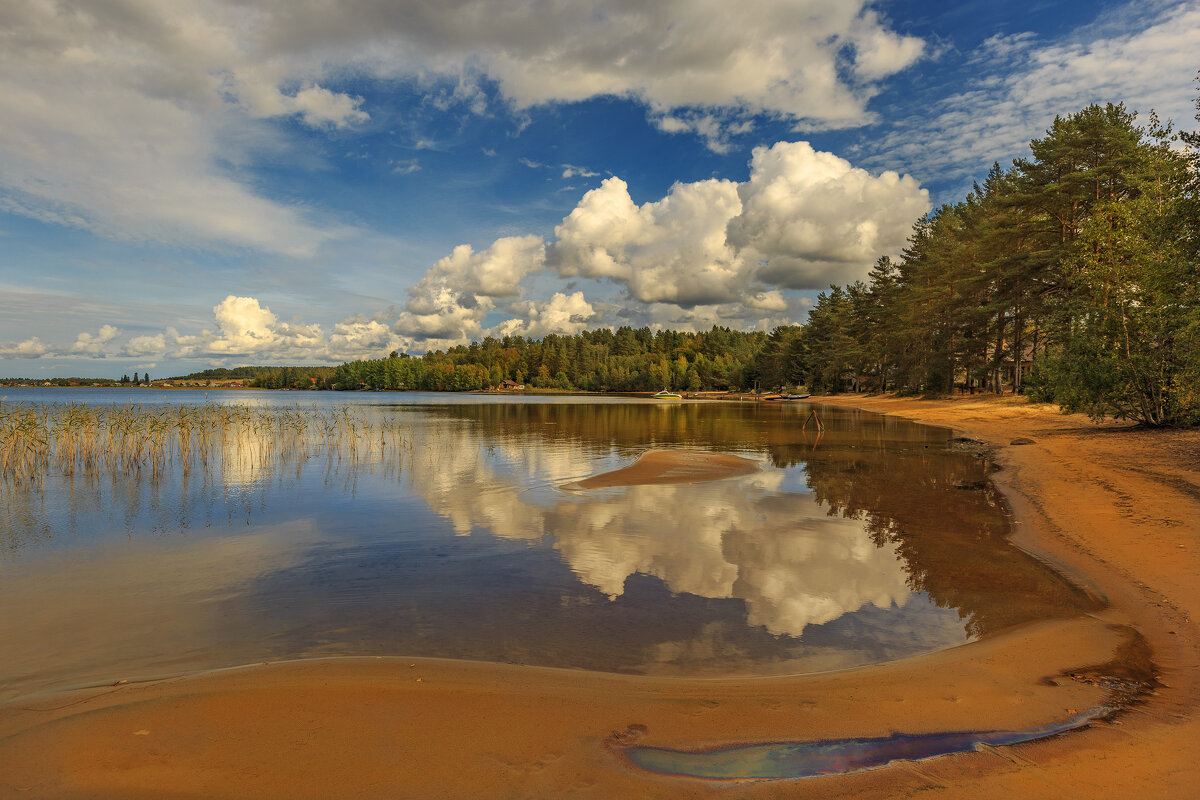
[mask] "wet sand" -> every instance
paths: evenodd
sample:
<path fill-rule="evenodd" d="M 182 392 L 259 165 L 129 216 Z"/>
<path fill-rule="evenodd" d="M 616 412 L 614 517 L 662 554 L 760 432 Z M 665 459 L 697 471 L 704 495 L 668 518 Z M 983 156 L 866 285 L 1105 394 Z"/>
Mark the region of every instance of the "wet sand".
<path fill-rule="evenodd" d="M 1200 781 L 1200 726 L 1194 713 L 1200 696 L 1198 613 L 1200 577 L 1196 520 L 1200 519 L 1200 433 L 1135 432 L 1055 414 L 1051 409 L 992 400 L 935 402 L 841 397 L 835 401 L 949 426 L 996 449 L 997 481 L 1012 506 L 1018 544 L 1046 558 L 1110 603 L 1096 616 L 1031 624 L 955 649 L 890 664 L 811 676 L 725 679 L 650 678 L 436 660 L 344 659 L 256 665 L 199 676 L 95 688 L 25 699 L 0 709 L 0 791 L 28 797 L 763 797 L 1188 797 Z M 1061 737 L 839 776 L 733 785 L 653 776 L 627 768 L 614 750 L 624 743 L 683 748 L 754 742 L 959 730 L 1037 727 L 1109 701 L 1109 689 L 1136 675 L 1144 650 L 1136 630 L 1151 650 L 1162 687 L 1112 721 Z"/>
<path fill-rule="evenodd" d="M 566 485 L 566 489 L 583 490 L 636 485 L 688 483 L 716 480 L 750 474 L 760 469 L 758 462 L 735 455 L 699 451 L 677 450 L 656 450 L 644 453 L 630 466 L 597 475 Z"/>

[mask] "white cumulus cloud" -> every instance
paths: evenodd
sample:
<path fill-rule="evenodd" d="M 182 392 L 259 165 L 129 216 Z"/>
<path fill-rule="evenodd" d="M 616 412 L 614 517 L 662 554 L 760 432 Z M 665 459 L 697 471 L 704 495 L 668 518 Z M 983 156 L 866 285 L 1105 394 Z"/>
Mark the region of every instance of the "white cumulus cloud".
<path fill-rule="evenodd" d="M 290 116 L 315 129 L 347 129 L 372 119 L 363 98 L 333 88 L 346 79 L 453 81 L 458 86 L 446 100 L 483 114 L 488 103 L 479 81 L 490 78 L 513 109 L 615 95 L 642 102 L 663 127 L 676 118 L 718 147 L 729 129 L 724 114 L 767 112 L 813 127 L 859 125 L 871 120 L 865 108 L 882 78 L 904 69 L 923 54 L 923 42 L 892 30 L 870 10 L 868 0 L 763 0 L 747 6 L 703 0 L 668 0 L 642 5 L 609 0 L 547 4 L 533 0 L 450 0 L 428 3 L 359 0 L 351 5 L 264 0 L 142 0 L 117 3 L 8 2 L 0 10 L 0 175 L 3 210 L 112 237 L 205 246 L 232 244 L 295 256 L 310 256 L 324 243 L 348 231 L 260 193 L 236 168 L 253 162 L 256 150 L 277 146 L 279 135 L 259 122 Z M 564 172 L 588 176 L 590 171 L 564 165 Z"/>
<path fill-rule="evenodd" d="M 270 347 L 278 340 L 275 328 L 278 319 L 268 308 L 262 307 L 256 298 L 230 295 L 212 309 L 220 332 L 220 338 L 212 341 L 209 346 L 214 352 L 252 352 Z"/>
<path fill-rule="evenodd" d="M 369 114 L 359 109 L 363 98 L 349 96 L 314 85 L 298 91 L 290 100 L 290 104 L 308 125 L 316 127 L 324 124 L 328 124 L 338 128 L 344 128 L 356 123 L 362 123 L 369 119 Z"/>
<path fill-rule="evenodd" d="M 256 298 L 230 294 L 212 309 L 218 331 L 206 329 L 197 334 L 181 334 L 174 328 L 167 328 L 163 337 L 167 350 L 178 357 L 227 357 L 231 356 L 254 357 L 281 361 L 298 359 L 307 360 L 323 353 L 327 344 L 320 325 L 297 321 L 283 322 Z M 153 346 L 157 340 L 143 336 L 138 343 L 143 346 Z"/>
<path fill-rule="evenodd" d="M 805 304 L 789 291 L 819 288 L 864 277 L 879 255 L 895 255 L 903 248 L 915 219 L 930 208 L 928 194 L 913 178 L 890 172 L 874 175 L 833 154 L 815 151 L 807 142 L 782 142 L 755 150 L 746 182 L 712 179 L 673 185 L 665 197 L 638 205 L 621 177 L 610 177 L 584 195 L 557 227 L 549 244 L 538 234 L 501 237 L 482 250 L 463 243 L 433 264 L 409 292 L 401 311 L 349 316 L 334 324 L 328 336 L 320 324 L 301 320 L 283 321 L 257 298 L 230 294 L 212 308 L 215 329 L 181 332 L 175 328 L 133 337 L 119 346 L 120 329 L 106 324 L 95 334 L 84 332 L 63 352 L 90 356 L 118 351 L 130 357 L 253 358 L 260 361 L 334 361 L 382 355 L 394 349 L 419 352 L 462 344 L 488 335 L 541 337 L 551 333 L 572 334 L 601 325 L 633 324 L 694 330 L 719 325 L 761 329 L 796 322 Z M 53 350 L 37 341 L 5 348 L 7 357 L 42 355 Z M 608 285 L 623 295 L 616 303 L 587 296 Z"/>
<path fill-rule="evenodd" d="M 18 343 L 0 344 L 0 358 L 38 358 L 51 352 L 51 348 L 40 340 L 36 335 Z"/>
<path fill-rule="evenodd" d="M 311 82 L 294 95 L 285 95 L 279 87 L 304 76 L 307 70 L 253 50 L 268 16 L 236 4 L 200 1 L 64 4 L 39 2 L 8 4 L 0 12 L 0 185 L 5 191 L 2 209 L 120 239 L 148 239 L 197 245 L 230 244 L 298 256 L 308 255 L 342 230 L 310 221 L 300 209 L 266 199 L 234 175 L 228 165 L 248 161 L 254 142 L 265 143 L 254 119 L 297 114 L 309 124 L 347 125 L 363 118 L 355 99 L 333 93 Z"/>
<path fill-rule="evenodd" d="M 643 303 L 671 303 L 685 308 L 735 302 L 766 311 L 782 311 L 787 306 L 778 289 L 814 289 L 862 278 L 879 256 L 901 251 L 916 219 L 930 208 L 928 193 L 913 178 L 888 171 L 875 176 L 832 154 L 815 151 L 807 142 L 781 142 L 755 150 L 747 183 L 716 180 L 675 185 L 663 200 L 635 205 L 623 180 L 610 178 L 588 193 L 556 229 L 552 260 L 561 275 L 608 279 L 623 285 L 634 299 Z"/>
<path fill-rule="evenodd" d="M 85 332 L 78 334 L 77 339 L 70 349 L 72 353 L 77 354 L 104 357 L 109 351 L 109 344 L 122 333 L 119 329 L 111 325 L 104 324 L 95 335 Z"/>
<path fill-rule="evenodd" d="M 482 337 L 482 320 L 495 305 L 490 298 L 461 293 L 449 287 L 443 286 L 424 291 L 420 296 L 412 298 L 393 326 L 395 332 L 412 340 L 425 342 L 427 347 L 441 347 L 464 343 Z"/>
<path fill-rule="evenodd" d="M 329 338 L 328 350 L 330 357 L 336 360 L 355 360 L 367 357 L 377 358 L 392 351 L 405 349 L 411 340 L 406 340 L 395 333 L 392 329 L 391 322 L 394 315 L 382 314 L 373 317 L 368 317 L 361 315 L 350 317 L 336 323 Z"/>
<path fill-rule="evenodd" d="M 754 149 L 750 180 L 737 188 L 742 204 L 741 213 L 728 223 L 728 242 L 758 267 L 754 275 L 765 284 L 784 288 L 811 289 L 862 277 L 879 255 L 900 253 L 916 220 L 930 208 L 929 194 L 913 178 L 888 171 L 876 176 L 831 153 L 817 152 L 807 142 L 795 142 Z"/>
<path fill-rule="evenodd" d="M 517 237 L 505 237 L 497 240 L 486 250 L 476 253 L 470 245 L 464 244 L 455 248 L 450 255 L 439 260 L 413 290 L 414 295 L 419 296 L 431 293 L 442 287 L 448 287 L 460 292 L 490 297 L 509 297 L 519 295 L 521 282 L 528 276 L 542 269 L 545 261 L 545 245 L 540 236 L 528 235 Z"/>
<path fill-rule="evenodd" d="M 545 246 L 540 236 L 529 236 L 499 238 L 488 249 L 477 252 L 469 245 L 460 245 L 429 269 L 423 279 L 408 290 L 410 298 L 391 329 L 409 341 L 420 341 L 427 347 L 444 347 L 482 338 L 484 317 L 497 306 L 496 298 L 516 299 L 522 292 L 522 280 L 544 268 Z"/>
<path fill-rule="evenodd" d="M 133 357 L 141 357 L 151 355 L 159 355 L 165 353 L 167 346 L 165 332 L 159 334 L 136 336 L 129 339 L 122 350 L 122 354 Z"/>
<path fill-rule="evenodd" d="M 599 188 L 590 191 L 555 230 L 556 240 L 554 252 L 559 274 L 612 279 L 627 287 L 634 299 L 646 303 L 666 300 L 684 306 L 727 301 L 741 295 L 747 282 L 744 267 L 726 241 L 725 225 L 741 211 L 736 184 L 722 179 L 674 185 L 666 198 L 639 206 L 632 201 L 626 182 L 616 177 L 605 180 Z"/>
<path fill-rule="evenodd" d="M 614 175 L 586 193 L 557 227 L 549 245 L 537 236 L 503 237 L 481 252 L 464 243 L 433 265 L 409 291 L 410 299 L 391 329 L 410 346 L 422 349 L 462 344 L 489 334 L 541 337 L 549 333 L 576 333 L 589 325 L 630 323 L 689 329 L 726 325 L 763 328 L 794 322 L 804 308 L 787 290 L 818 289 L 863 278 L 880 255 L 897 255 L 903 249 L 916 219 L 930 209 L 929 195 L 913 178 L 888 171 L 876 176 L 831 153 L 815 151 L 807 142 L 780 142 L 754 151 L 747 182 L 714 179 L 676 184 L 659 200 L 636 204 L 625 181 Z M 620 307 L 595 302 L 570 285 L 547 300 L 524 300 L 526 287 L 549 270 L 562 279 L 582 278 L 614 285 L 628 296 Z M 484 320 L 495 312 L 513 315 L 487 329 Z"/>
<path fill-rule="evenodd" d="M 552 333 L 572 335 L 582 332 L 598 315 L 594 306 L 585 299 L 583 292 L 577 291 L 569 295 L 557 291 L 549 300 L 518 303 L 509 309 L 521 317 L 504 321 L 489 332 L 499 337 L 515 335 L 536 338 L 540 338 Z"/>
<path fill-rule="evenodd" d="M 765 0 L 751 4 L 734 5 L 707 0 L 663 0 L 651 4 L 579 3 L 538 6 L 528 0 L 461 0 L 442 5 L 463 23 L 453 32 L 472 43 L 483 68 L 519 108 L 554 101 L 574 101 L 605 94 L 637 97 L 653 109 L 732 107 L 783 114 L 809 125 L 855 125 L 868 120 L 864 105 L 876 90 L 872 82 L 910 66 L 923 53 L 922 41 L 890 31 L 862 2 L 829 3 L 816 0 Z M 449 33 L 441 23 L 425 14 L 415 14 L 435 41 Z"/>

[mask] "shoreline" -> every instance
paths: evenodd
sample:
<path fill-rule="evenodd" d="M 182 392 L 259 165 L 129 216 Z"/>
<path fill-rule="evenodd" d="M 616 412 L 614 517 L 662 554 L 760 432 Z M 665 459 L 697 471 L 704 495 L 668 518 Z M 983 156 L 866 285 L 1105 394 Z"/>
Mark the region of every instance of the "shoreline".
<path fill-rule="evenodd" d="M 1200 431 L 1142 429 L 1119 420 L 1094 423 L 1082 414 L 1062 415 L 1054 405 L 1026 403 L 1023 398 L 982 396 L 927 400 L 881 396 L 820 397 L 818 402 L 887 414 L 962 432 L 989 446 L 999 470 L 990 475 L 1013 513 L 1013 543 L 1047 562 L 1078 585 L 1101 596 L 1108 606 L 1097 615 L 1110 624 L 1136 630 L 1149 649 L 1159 684 L 1106 730 L 1109 749 L 1092 746 L 1090 732 L 1063 738 L 1061 751 L 1035 767 L 1058 784 L 1061 797 L 1129 796 L 1173 798 L 1187 796 L 1200 781 L 1200 722 L 1195 714 L 1200 707 Z"/>
<path fill-rule="evenodd" d="M 934 401 L 861 397 L 815 398 L 808 402 L 864 408 L 959 430 L 991 447 L 1000 470 L 992 475 L 1013 513 L 1013 541 L 1106 598 L 1109 607 L 1092 616 L 1034 623 L 928 656 L 838 672 L 786 677 L 697 679 L 640 677 L 505 665 L 396 657 L 279 662 L 197 675 L 33 697 L 0 708 L 0 787 L 53 797 L 227 796 L 504 797 L 510 796 L 649 797 L 729 796 L 888 797 L 1185 796 L 1200 776 L 1200 747 L 1197 615 L 1200 611 L 1196 526 L 1200 513 L 1200 432 L 1131 432 L 1021 403 L 975 398 Z M 1104 702 L 1120 672 L 1114 653 L 1138 649 L 1136 630 L 1150 647 L 1162 685 L 1118 718 L 1062 737 L 918 762 L 899 762 L 867 772 L 767 783 L 719 783 L 653 776 L 626 768 L 605 745 L 615 733 L 645 726 L 639 745 L 692 748 L 734 743 L 932 732 L 963 728 L 1036 728 Z"/>

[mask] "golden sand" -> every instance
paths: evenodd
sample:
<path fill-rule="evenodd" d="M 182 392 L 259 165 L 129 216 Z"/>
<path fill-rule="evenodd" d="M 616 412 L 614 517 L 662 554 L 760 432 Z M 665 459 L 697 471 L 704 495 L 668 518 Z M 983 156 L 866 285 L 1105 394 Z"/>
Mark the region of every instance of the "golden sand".
<path fill-rule="evenodd" d="M 1200 433 L 1119 431 L 1042 408 L 993 400 L 940 402 L 845 397 L 836 401 L 952 427 L 997 448 L 998 482 L 1012 506 L 1019 545 L 1042 555 L 1110 603 L 1101 615 L 1027 625 L 958 648 L 890 664 L 825 674 L 789 677 L 718 679 L 647 678 L 551 669 L 423 659 L 338 659 L 259 665 L 196 676 L 31 698 L 0 708 L 0 792 L 26 797 L 416 797 L 839 797 L 876 798 L 1189 797 L 1200 783 L 1200 725 L 1195 717 L 1200 688 L 1200 637 L 1194 620 L 1200 610 Z M 677 747 L 950 730 L 1036 727 L 1106 701 L 1106 678 L 1119 677 L 1123 664 L 1087 669 L 1117 659 L 1138 660 L 1134 629 L 1148 642 L 1163 686 L 1115 722 L 1047 740 L 838 776 L 732 785 L 652 776 L 625 767 L 609 748 L 613 735 L 641 725 L 643 745 Z M 669 459 L 644 469 L 667 480 L 680 466 Z M 701 463 L 682 466 L 694 474 L 711 475 Z"/>

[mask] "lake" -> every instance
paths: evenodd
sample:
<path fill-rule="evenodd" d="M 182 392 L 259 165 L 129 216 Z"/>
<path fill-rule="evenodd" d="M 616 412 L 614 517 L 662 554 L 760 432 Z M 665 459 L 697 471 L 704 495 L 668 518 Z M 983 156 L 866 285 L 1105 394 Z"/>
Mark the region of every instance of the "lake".
<path fill-rule="evenodd" d="M 186 470 L 179 454 L 147 465 L 48 470 L 0 484 L 0 697 L 267 661 L 342 655 L 430 656 L 629 673 L 673 675 L 756 675 L 813 672 L 888 661 L 954 646 L 1032 619 L 1073 615 L 1093 606 L 1085 594 L 1009 543 L 1005 506 L 988 479 L 990 465 L 943 430 L 871 414 L 797 403 L 673 402 L 613 397 L 458 395 L 404 393 L 193 392 L 116 389 L 8 389 L 4 410 L 68 403 L 169 413 L 226 406 L 278 422 L 269 430 L 243 422 L 239 436 L 206 446 L 203 465 Z M 584 491 L 570 486 L 585 477 L 626 467 L 650 449 L 736 454 L 759 464 L 752 474 L 690 483 L 626 485 Z M 287 414 L 350 426 L 354 436 L 279 433 Z M 801 427 L 814 407 L 826 430 Z"/>

